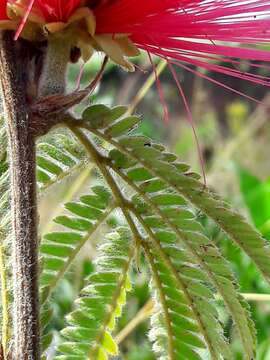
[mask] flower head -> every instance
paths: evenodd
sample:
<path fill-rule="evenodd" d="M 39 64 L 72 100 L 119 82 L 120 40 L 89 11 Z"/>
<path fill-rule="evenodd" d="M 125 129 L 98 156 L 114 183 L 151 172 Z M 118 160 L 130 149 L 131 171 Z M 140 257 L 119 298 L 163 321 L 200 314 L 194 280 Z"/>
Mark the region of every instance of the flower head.
<path fill-rule="evenodd" d="M 240 58 L 254 60 L 270 60 L 269 52 L 241 46 L 239 44 L 247 44 L 264 43 L 270 40 L 269 27 L 270 2 L 263 0 L 158 0 L 30 0 L 1 0 L 1 18 L 5 25 L 8 17 L 14 22 L 24 20 L 18 33 L 23 36 L 22 29 L 32 24 L 40 37 L 45 37 L 49 34 L 66 31 L 71 28 L 76 45 L 82 48 L 85 60 L 92 54 L 94 50 L 103 51 L 113 60 L 127 69 L 133 69 L 132 65 L 127 57 L 139 55 L 139 49 L 162 57 L 171 61 L 191 64 L 241 77 L 240 72 L 234 69 L 223 68 L 213 61 L 221 59 L 229 63 L 233 62 L 232 58 Z M 242 77 L 250 79 L 248 75 L 242 75 Z M 8 10 L 5 12 L 6 3 Z"/>
<path fill-rule="evenodd" d="M 21 24 L 17 28 L 16 39 L 20 36 L 25 37 L 29 37 L 29 32 L 25 31 L 25 29 L 29 28 L 34 31 L 31 35 L 37 40 L 41 40 L 53 33 L 59 32 L 67 28 L 74 23 L 79 23 L 85 20 L 86 26 L 90 34 L 93 34 L 95 30 L 95 19 L 89 7 L 83 7 L 84 0 L 6 0 L 6 14 L 11 21 Z M 0 19 L 0 27 L 5 29 L 5 25 Z"/>
<path fill-rule="evenodd" d="M 96 34 L 128 34 L 131 41 L 140 49 L 173 61 L 197 65 L 237 76 L 242 75 L 235 69 L 222 68 L 211 60 L 219 60 L 233 62 L 232 58 L 239 58 L 253 60 L 270 60 L 270 52 L 240 46 L 240 44 L 253 45 L 257 43 L 265 43 L 270 41 L 270 22 L 269 18 L 270 12 L 270 2 L 262 0 L 216 0 L 164 0 L 160 1 L 154 0 L 139 0 L 135 1 L 127 0 L 115 0 L 97 7 L 94 11 L 97 25 Z"/>

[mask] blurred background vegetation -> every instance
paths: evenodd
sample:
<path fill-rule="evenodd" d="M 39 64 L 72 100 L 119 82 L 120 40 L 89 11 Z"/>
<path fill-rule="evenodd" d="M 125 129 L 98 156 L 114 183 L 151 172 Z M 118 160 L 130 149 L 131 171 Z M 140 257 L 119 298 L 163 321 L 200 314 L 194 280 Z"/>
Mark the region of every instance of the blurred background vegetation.
<path fill-rule="evenodd" d="M 270 103 L 270 92 L 264 87 L 219 74 L 206 74 L 211 78 L 259 100 L 258 104 L 191 73 L 180 69 L 175 69 L 191 108 L 203 156 L 207 180 L 207 184 L 224 197 L 253 224 L 270 242 L 270 162 L 269 155 L 270 133 L 269 117 Z M 142 57 L 137 61 L 138 68 L 135 73 L 128 74 L 112 64 L 108 66 L 102 82 L 90 100 L 94 103 L 103 103 L 107 105 L 131 104 L 131 110 L 143 115 L 143 122 L 137 131 L 165 144 L 183 160 L 189 163 L 196 171 L 201 171 L 198 151 L 182 100 L 170 71 L 161 63 L 156 63 L 163 93 L 169 112 L 169 122 L 164 121 L 164 104 L 160 98 L 152 68 L 147 57 Z M 208 222 L 198 212 L 198 217 L 205 227 L 205 231 L 218 243 L 222 244 L 223 251 L 230 260 L 241 287 L 241 292 L 245 294 L 250 303 L 253 317 L 258 333 L 259 350 L 257 360 L 270 360 L 270 289 L 246 256 L 228 242 L 224 234 L 218 231 L 212 223 Z M 151 312 L 148 289 L 149 276 L 142 260 L 138 269 L 134 268 L 133 291 L 129 294 L 128 302 L 116 333 L 121 351 L 119 359 L 132 360 L 151 360 L 155 358 L 147 337 L 149 316 Z M 71 309 L 71 305 L 82 285 L 82 278 L 93 271 L 94 266 L 92 261 L 95 255 L 96 242 L 102 241 L 102 234 L 90 241 L 69 273 L 68 277 L 61 283 L 53 298 L 53 320 L 49 325 L 50 330 L 63 328 L 64 316 Z M 56 186 L 40 200 L 41 231 L 46 234 L 54 226 L 51 220 L 64 210 L 58 203 L 70 201 L 88 190 L 91 183 L 99 181 L 97 173 L 88 164 L 67 180 L 65 186 Z M 234 348 L 235 359 L 242 359 L 231 319 L 224 316 L 225 330 Z M 99 68 L 101 58 L 97 56 L 85 66 L 81 86 L 89 82 Z M 69 89 L 75 89 L 79 71 L 79 65 L 72 65 L 69 74 Z M 251 66 L 247 61 L 238 65 L 243 71 L 260 72 L 264 75 L 265 69 Z M 222 314 L 222 303 L 219 310 Z"/>

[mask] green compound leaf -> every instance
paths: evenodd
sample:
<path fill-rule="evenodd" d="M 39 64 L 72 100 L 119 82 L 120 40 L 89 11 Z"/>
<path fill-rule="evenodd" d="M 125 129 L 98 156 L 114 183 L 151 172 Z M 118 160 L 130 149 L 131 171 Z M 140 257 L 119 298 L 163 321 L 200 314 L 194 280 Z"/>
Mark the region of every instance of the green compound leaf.
<path fill-rule="evenodd" d="M 73 139 L 73 138 L 64 134 L 57 133 L 38 144 L 37 149 L 37 179 L 40 190 L 44 190 L 57 182 L 70 175 L 75 171 L 80 169 L 84 162 L 85 154 Z"/>
<path fill-rule="evenodd" d="M 44 269 L 41 275 L 42 297 L 46 300 L 84 242 L 103 221 L 114 207 L 121 209 L 133 234 L 137 246 L 141 245 L 150 269 L 152 280 L 152 291 L 155 304 L 149 336 L 157 357 L 162 360 L 195 359 L 233 359 L 229 342 L 224 335 L 222 319 L 217 309 L 221 301 L 232 320 L 242 345 L 243 358 L 250 360 L 256 357 L 256 334 L 249 312 L 249 307 L 239 293 L 239 288 L 228 263 L 215 243 L 204 235 L 204 230 L 194 214 L 194 207 L 215 221 L 254 262 L 266 278 L 270 279 L 270 250 L 263 238 L 238 214 L 233 211 L 225 202 L 200 183 L 198 174 L 191 172 L 189 166 L 180 161 L 162 145 L 154 143 L 147 137 L 129 134 L 139 122 L 139 117 L 126 115 L 127 107 L 110 108 L 103 105 L 94 105 L 84 111 L 83 120 L 77 123 L 90 131 L 83 142 L 87 151 L 87 142 L 93 135 L 93 143 L 96 150 L 93 159 L 110 186 L 116 184 L 120 196 L 115 196 L 115 189 L 111 193 L 100 187 L 93 187 L 91 193 L 66 204 L 66 213 L 56 218 L 55 222 L 66 229 L 45 235 L 41 247 Z M 86 279 L 84 288 L 76 302 L 75 310 L 67 317 L 67 327 L 63 329 L 56 359 L 83 359 L 104 360 L 119 354 L 112 336 L 116 318 L 120 316 L 128 287 L 128 271 L 134 251 L 129 231 L 120 227 L 116 232 L 108 236 L 98 251 L 96 272 Z M 74 140 L 65 135 L 60 147 L 56 140 L 39 145 L 39 162 L 38 176 L 40 189 L 44 189 L 82 166 L 85 160 L 85 154 Z M 42 340 L 45 347 L 50 341 L 50 334 Z"/>
<path fill-rule="evenodd" d="M 91 126 L 96 129 L 104 128 L 108 126 L 116 120 L 120 118 L 127 112 L 128 108 L 124 106 L 118 106 L 111 109 L 104 105 L 94 105 L 84 110 L 82 116 L 83 120 L 87 121 L 87 122 L 91 123 Z"/>
<path fill-rule="evenodd" d="M 252 226 L 248 224 L 242 216 L 234 211 L 221 199 L 217 195 L 213 193 L 199 181 L 199 175 L 194 173 L 189 172 L 188 167 L 184 165 L 164 150 L 164 147 L 154 143 L 148 138 L 144 136 L 128 136 L 124 135 L 118 139 L 114 138 L 106 133 L 107 128 L 97 129 L 93 129 L 87 124 L 88 130 L 103 139 L 111 143 L 115 148 L 112 160 L 114 162 L 115 155 L 121 153 L 121 161 L 127 163 L 136 162 L 135 167 L 130 170 L 129 177 L 135 181 L 157 180 L 163 182 L 172 189 L 191 203 L 216 222 L 230 237 L 239 247 L 247 253 L 268 281 L 270 281 L 270 249 L 267 243 L 261 236 Z M 144 174 L 142 178 L 137 179 L 136 177 L 139 170 L 135 169 L 142 169 Z M 132 177 L 135 172 L 135 178 Z M 117 164 L 118 168 L 122 168 Z"/>
<path fill-rule="evenodd" d="M 140 122 L 140 118 L 139 120 L 137 116 L 130 116 L 118 121 L 118 122 L 113 124 L 113 125 L 106 129 L 106 135 L 117 137 L 121 136 L 121 135 L 133 130 Z"/>
<path fill-rule="evenodd" d="M 81 249 L 91 236 L 105 220 L 114 208 L 112 203 L 110 194 L 104 186 L 92 187 L 92 194 L 82 196 L 78 202 L 68 203 L 64 206 L 69 212 L 65 215 L 57 217 L 54 221 L 64 227 L 63 231 L 54 232 L 44 235 L 40 248 L 40 252 L 42 264 L 42 271 L 40 279 L 41 295 L 42 304 L 47 299 L 63 276 Z M 91 199 L 89 206 L 84 203 L 89 203 L 89 199 Z"/>
<path fill-rule="evenodd" d="M 177 267 L 174 263 L 169 267 L 164 265 L 164 258 L 148 248 L 146 251 L 146 255 L 149 260 L 154 281 L 154 286 L 157 290 L 155 296 L 156 304 L 154 314 L 152 317 L 152 328 L 149 335 L 150 339 L 154 344 L 154 349 L 160 359 L 203 359 L 204 357 L 199 354 L 203 351 L 203 355 L 211 354 L 212 358 L 218 358 L 218 354 L 222 355 L 226 358 L 231 358 L 230 350 L 228 344 L 224 338 L 222 329 L 219 323 L 213 295 L 207 286 L 205 276 L 203 276 L 205 282 L 200 282 L 197 277 L 188 276 L 187 273 L 175 273 Z M 208 316 L 205 315 L 207 309 Z M 177 247 L 175 251 L 177 254 Z"/>
<path fill-rule="evenodd" d="M 109 355 L 118 355 L 118 348 L 113 338 L 111 333 L 115 326 L 116 319 L 121 315 L 122 308 L 126 301 L 126 292 L 130 290 L 129 271 L 134 252 L 129 231 L 125 228 L 118 228 L 116 231 L 108 235 L 105 242 L 99 248 L 96 263 L 96 271 L 86 279 L 84 288 L 83 288 L 79 297 L 75 302 L 76 308 L 67 318 L 68 326 L 61 333 L 63 339 L 58 348 L 59 355 L 54 358 L 57 360 L 69 359 L 77 357 L 82 360 L 90 359 L 94 360 L 107 359 Z"/>
<path fill-rule="evenodd" d="M 207 355 L 214 359 L 231 358 L 230 347 L 224 337 L 219 315 L 216 311 L 216 299 L 222 299 L 229 314 L 232 318 L 242 344 L 244 357 L 251 360 L 255 358 L 256 339 L 254 326 L 250 318 L 248 305 L 240 295 L 237 283 L 228 264 L 213 241 L 204 235 L 204 230 L 190 209 L 190 204 L 200 210 L 219 225 L 241 249 L 245 251 L 255 263 L 266 279 L 270 280 L 270 252 L 269 247 L 262 237 L 246 222 L 244 218 L 232 210 L 225 202 L 199 182 L 199 175 L 190 171 L 189 167 L 177 159 L 175 155 L 167 152 L 164 146 L 154 143 L 147 137 L 126 135 L 139 120 L 134 117 L 130 120 L 123 120 L 124 113 L 118 117 L 111 117 L 107 108 L 107 120 L 93 127 L 89 118 L 82 126 L 86 128 L 94 135 L 107 142 L 112 146 L 104 158 L 104 162 L 117 183 L 121 177 L 121 187 L 131 189 L 131 196 L 124 191 L 123 197 L 128 199 L 126 205 L 138 223 L 139 229 L 146 245 L 145 254 L 149 261 L 154 280 L 155 297 L 159 305 L 156 309 L 152 335 L 158 355 L 162 359 L 178 359 L 181 348 L 185 358 L 203 358 Z M 189 314 L 184 319 L 196 323 L 197 329 L 190 335 L 189 323 L 182 325 L 181 346 L 176 342 L 177 335 L 173 333 L 175 328 L 174 319 L 170 318 L 168 328 L 168 314 L 189 308 Z M 175 343 L 168 353 L 169 340 Z M 181 302 L 177 291 L 183 292 Z M 164 334 L 163 339 L 157 335 Z M 102 161 L 102 156 L 97 158 Z M 166 301 L 161 301 L 163 296 Z M 179 301 L 174 300 L 174 295 Z"/>

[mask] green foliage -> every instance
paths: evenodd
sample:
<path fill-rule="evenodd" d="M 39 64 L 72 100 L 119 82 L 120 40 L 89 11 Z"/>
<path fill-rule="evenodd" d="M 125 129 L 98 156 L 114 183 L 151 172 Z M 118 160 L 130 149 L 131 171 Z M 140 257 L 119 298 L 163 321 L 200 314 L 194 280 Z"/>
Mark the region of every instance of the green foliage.
<path fill-rule="evenodd" d="M 102 360 L 107 358 L 107 354 L 117 355 L 118 351 L 117 346 L 112 337 L 111 332 L 115 326 L 115 322 L 117 317 L 121 316 L 122 307 L 126 301 L 126 291 L 130 289 L 130 285 L 128 273 L 134 252 L 129 232 L 124 228 L 118 228 L 115 232 L 108 235 L 105 240 L 100 246 L 96 263 L 96 271 L 85 280 L 85 285 L 79 297 L 75 302 L 77 308 L 67 317 L 68 325 L 61 333 L 64 339 L 59 345 L 58 350 L 62 355 L 57 356 L 54 358 L 60 360 L 73 359 L 95 359 Z"/>
<path fill-rule="evenodd" d="M 74 172 L 79 170 L 84 165 L 85 155 L 79 144 L 75 142 L 73 138 L 64 133 L 54 133 L 49 135 L 41 142 L 37 146 L 37 175 L 38 187 L 41 194 L 51 186 L 55 185 L 59 181 L 69 176 Z M 9 210 L 10 206 L 9 193 L 9 177 L 8 164 L 5 155 L 0 162 L 0 191 L 1 195 L 0 202 L 0 220 L 1 228 L 4 229 L 10 222 Z M 4 129 L 0 123 L 0 137 L 4 140 L 6 135 Z M 2 143 L 3 151 L 6 150 L 6 144 Z"/>
<path fill-rule="evenodd" d="M 262 181 L 244 169 L 238 166 L 237 171 L 239 178 L 241 191 L 243 195 L 244 200 L 250 213 L 250 215 L 254 224 L 269 241 L 270 239 L 270 183 L 269 179 Z"/>
<path fill-rule="evenodd" d="M 270 217 L 269 206 L 269 179 L 262 180 L 243 167 L 236 165 L 235 169 L 238 176 L 241 193 L 250 216 L 251 220 L 258 229 L 268 241 L 270 239 L 269 232 L 269 221 Z M 229 244 L 221 240 L 221 245 L 233 264 L 241 285 L 242 291 L 260 294 L 269 294 L 269 288 L 266 282 L 262 281 L 260 275 L 255 267 L 248 258 L 244 257 Z M 267 302 L 263 312 L 261 310 L 261 303 L 256 302 L 252 303 L 252 316 L 255 322 L 258 335 L 258 343 L 259 341 L 257 360 L 267 360 L 269 356 L 268 349 L 269 351 L 268 332 L 268 326 L 270 315 Z"/>
<path fill-rule="evenodd" d="M 197 210 L 207 219 L 215 222 L 215 226 L 226 233 L 230 242 L 242 250 L 266 280 L 270 281 L 270 248 L 261 235 L 227 204 L 201 182 L 200 177 L 163 146 L 152 141 L 147 137 L 131 133 L 138 126 L 140 119 L 136 116 L 126 116 L 127 108 L 122 106 L 112 108 L 102 105 L 94 105 L 84 110 L 81 118 L 67 123 L 73 136 L 68 133 L 54 134 L 38 144 L 38 182 L 40 191 L 47 189 L 52 185 L 92 162 L 105 186 L 93 186 L 90 192 L 73 199 L 64 205 L 64 213 L 55 217 L 56 230 L 43 236 L 40 248 L 41 265 L 40 288 L 43 311 L 44 349 L 52 350 L 52 338 L 47 329 L 53 314 L 49 307 L 49 301 L 63 278 L 68 278 L 70 270 L 86 244 L 98 245 L 94 271 L 84 276 L 82 289 L 76 294 L 76 299 L 66 318 L 66 325 L 53 340 L 57 342 L 54 360 L 102 360 L 118 354 L 118 347 L 113 337 L 117 319 L 121 316 L 122 308 L 126 301 L 126 292 L 130 290 L 129 273 L 134 261 L 139 269 L 141 252 L 149 271 L 151 293 L 155 304 L 150 324 L 149 336 L 157 358 L 163 360 L 233 359 L 232 347 L 226 335 L 223 312 L 227 314 L 236 330 L 244 359 L 250 360 L 256 357 L 256 333 L 249 306 L 240 294 L 238 282 L 224 253 L 221 244 L 208 235 L 197 217 Z M 251 208 L 253 199 L 248 191 L 253 185 L 263 200 L 269 188 L 258 184 L 256 179 L 246 176 L 242 181 L 243 192 Z M 8 214 L 7 168 L 3 165 L 0 180 L 0 186 L 7 190 L 1 200 L 1 214 Z M 269 220 L 267 202 L 263 214 L 251 211 L 256 226 L 260 229 Z M 116 220 L 105 222 L 112 213 Z"/>
<path fill-rule="evenodd" d="M 50 135 L 43 141 L 38 144 L 37 151 L 37 179 L 40 190 L 44 190 L 69 175 L 82 166 L 84 157 L 84 152 L 76 142 L 72 138 L 64 133 L 63 134 L 55 133 L 57 134 Z"/>
<path fill-rule="evenodd" d="M 57 217 L 54 221 L 65 228 L 65 231 L 52 232 L 44 236 L 40 249 L 42 261 L 42 273 L 40 278 L 41 294 L 42 303 L 47 299 L 59 281 L 68 269 L 76 256 L 89 238 L 104 221 L 113 209 L 110 193 L 103 186 L 94 186 L 91 194 L 82 196 L 78 201 L 65 204 L 65 208 L 69 211 L 69 215 L 64 215 Z"/>
<path fill-rule="evenodd" d="M 237 282 L 228 264 L 211 238 L 206 237 L 202 226 L 197 221 L 193 211 L 194 206 L 216 222 L 242 250 L 246 252 L 268 281 L 270 273 L 269 261 L 270 251 L 262 237 L 223 201 L 200 183 L 198 174 L 192 173 L 187 165 L 180 162 L 174 154 L 168 153 L 162 145 L 154 143 L 147 137 L 127 134 L 137 126 L 139 119 L 135 117 L 125 117 L 125 107 L 110 108 L 103 105 L 96 105 L 84 110 L 82 121 L 72 124 L 70 128 L 80 141 L 110 187 L 117 207 L 121 209 L 127 224 L 131 230 L 136 248 L 142 248 L 151 271 L 153 295 L 156 303 L 151 323 L 150 339 L 154 342 L 153 347 L 160 359 L 202 359 L 210 357 L 214 359 L 224 358 L 231 359 L 232 355 L 229 343 L 225 336 L 218 308 L 217 302 L 222 297 L 224 308 L 232 318 L 242 344 L 243 354 L 246 359 L 253 359 L 256 351 L 256 339 L 254 326 L 250 317 L 248 305 L 239 293 Z M 69 326 L 61 332 L 70 340 L 59 346 L 63 359 L 75 359 L 97 349 L 87 336 L 76 342 L 70 328 L 81 326 L 85 318 L 95 319 L 97 315 L 102 316 L 102 311 L 79 306 L 74 313 L 83 317 L 75 321 L 68 316 Z M 91 359 L 103 359 L 107 351 L 96 352 L 91 354 Z M 97 294 L 106 298 L 106 294 L 101 294 L 96 291 L 86 294 L 91 297 Z M 79 128 L 87 129 L 87 135 Z M 96 286 L 93 280 L 91 290 Z M 111 347 L 112 342 L 107 340 Z M 101 141 L 96 141 L 97 136 Z M 81 211 L 80 216 L 85 216 Z"/>

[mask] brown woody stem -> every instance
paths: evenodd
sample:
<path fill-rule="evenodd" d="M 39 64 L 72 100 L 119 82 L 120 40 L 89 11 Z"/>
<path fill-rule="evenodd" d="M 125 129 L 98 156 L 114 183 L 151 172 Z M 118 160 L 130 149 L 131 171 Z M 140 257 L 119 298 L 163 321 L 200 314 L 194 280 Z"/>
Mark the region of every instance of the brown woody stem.
<path fill-rule="evenodd" d="M 10 168 L 12 188 L 11 195 L 12 231 L 12 256 L 14 309 L 13 313 L 14 333 L 15 342 L 13 352 L 14 360 L 40 360 L 38 281 L 38 225 L 36 187 L 36 164 L 35 141 L 34 137 L 30 130 L 30 119 L 26 98 L 26 90 L 27 86 L 24 71 L 27 67 L 27 60 L 23 49 L 25 45 L 19 42 L 15 43 L 13 39 L 13 33 L 3 31 L 0 35 L 0 76 L 3 94 L 5 113 L 9 143 Z"/>

